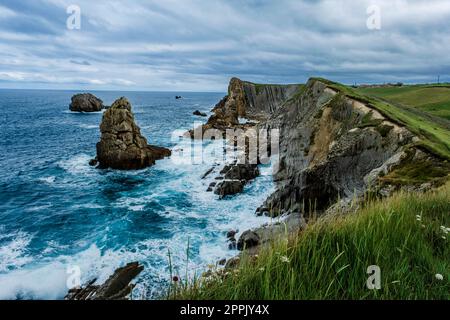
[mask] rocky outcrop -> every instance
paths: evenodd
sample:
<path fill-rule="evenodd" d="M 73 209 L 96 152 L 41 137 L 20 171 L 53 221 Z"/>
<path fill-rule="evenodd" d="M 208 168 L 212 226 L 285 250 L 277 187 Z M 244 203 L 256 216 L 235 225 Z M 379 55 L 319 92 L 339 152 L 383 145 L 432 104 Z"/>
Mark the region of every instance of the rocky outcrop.
<path fill-rule="evenodd" d="M 203 117 L 207 117 L 207 114 L 202 112 L 198 110 L 197 110 L 193 112 L 193 115 Z"/>
<path fill-rule="evenodd" d="M 239 119 L 244 118 L 249 120 L 260 121 L 268 119 L 272 113 L 276 111 L 283 103 L 291 98 L 298 89 L 298 85 L 268 85 L 256 84 L 240 80 L 236 78 L 232 78 L 228 88 L 228 95 L 223 98 L 212 110 L 213 114 L 208 120 L 206 124 L 202 126 L 203 132 L 209 129 L 216 129 L 224 131 L 229 128 L 245 128 L 248 126 L 240 123 Z M 194 137 L 194 130 L 189 131 L 191 137 Z M 254 126 L 254 123 L 249 124 Z"/>
<path fill-rule="evenodd" d="M 99 164 L 99 168 L 109 168 L 123 170 L 135 170 L 142 169 L 155 164 L 155 161 L 171 155 L 171 151 L 165 148 L 156 146 L 148 145 L 146 139 L 140 134 L 140 128 L 136 125 L 133 113 L 132 114 L 131 105 L 126 98 L 122 97 L 113 103 L 113 105 L 104 113 L 101 125 L 100 124 L 101 137 L 100 141 L 97 145 L 97 159 Z"/>
<path fill-rule="evenodd" d="M 128 264 L 125 266 L 116 270 L 113 275 L 108 278 L 106 282 L 101 285 L 95 285 L 96 279 L 94 279 L 87 283 L 84 287 L 70 289 L 64 300 L 126 300 L 131 293 L 134 286 L 131 282 L 141 273 L 144 268 L 138 262 L 134 262 Z"/>
<path fill-rule="evenodd" d="M 235 79 L 231 80 L 228 94 L 213 110 L 214 114 L 202 129 L 247 128 L 238 122 L 240 117 L 257 120 L 255 129 L 280 129 L 279 164 L 274 176 L 276 191 L 256 210 L 256 214 L 276 217 L 282 221 L 244 232 L 236 244 L 237 248 L 255 248 L 277 237 L 303 229 L 311 214 L 329 214 L 337 211 L 346 212 L 369 192 L 377 191 L 379 195 L 388 195 L 400 185 L 407 190 L 428 190 L 432 184 L 417 179 L 415 172 L 422 170 L 432 171 L 434 182 L 445 178 L 450 170 L 449 166 L 418 147 L 419 138 L 404 126 L 378 111 L 376 107 L 366 100 L 358 100 L 356 96 L 346 95 L 346 90 L 340 91 L 339 86 L 320 79 L 311 79 L 305 86 L 260 86 Z M 216 193 L 223 195 L 241 192 L 247 177 L 246 171 L 228 166 L 221 173 L 224 180 L 216 186 Z M 410 175 L 406 180 L 401 178 Z"/>
<path fill-rule="evenodd" d="M 252 180 L 259 176 L 260 172 L 258 166 L 255 164 L 235 164 L 233 165 L 227 165 L 222 169 L 223 170 L 219 173 L 224 174 L 225 179 L 236 180 L 243 180 L 247 181 Z"/>
<path fill-rule="evenodd" d="M 242 193 L 245 185 L 245 181 L 237 180 L 227 180 L 218 184 L 215 190 L 214 189 L 214 193 L 218 195 L 222 198 L 226 196 L 234 195 L 240 193 Z"/>
<path fill-rule="evenodd" d="M 86 94 L 80 94 L 74 95 L 71 99 L 71 103 L 69 107 L 71 111 L 76 112 L 98 112 L 104 109 L 103 101 L 93 95 L 89 93 L 84 93 Z"/>
<path fill-rule="evenodd" d="M 258 246 L 265 244 L 276 239 L 286 238 L 289 235 L 302 230 L 306 227 L 306 221 L 302 213 L 298 212 L 286 214 L 269 223 L 251 230 L 245 231 L 240 237 L 237 244 L 237 249 L 241 251 L 245 249 L 253 249 Z"/>
<path fill-rule="evenodd" d="M 236 163 L 231 165 L 227 165 L 221 170 L 220 174 L 224 176 L 217 177 L 224 180 L 217 185 L 214 191 L 214 193 L 218 195 L 222 198 L 226 196 L 233 195 L 237 194 L 242 192 L 246 184 L 260 175 L 260 172 L 256 164 L 242 164 Z"/>
<path fill-rule="evenodd" d="M 404 147 L 414 141 L 414 135 L 405 128 L 394 123 L 369 106 L 330 89 L 324 82 L 310 79 L 300 96 L 287 102 L 277 111 L 265 125 L 280 128 L 280 167 L 274 178 L 277 182 L 277 191 L 268 198 L 264 206 L 272 217 L 299 210 L 321 212 L 338 201 L 345 202 L 362 195 L 367 189 L 366 177 L 396 154 L 402 151 Z"/>
<path fill-rule="evenodd" d="M 237 249 L 241 251 L 245 249 L 248 249 L 259 245 L 260 243 L 260 238 L 259 236 L 256 232 L 249 230 L 243 233 L 239 239 L 237 243 Z"/>

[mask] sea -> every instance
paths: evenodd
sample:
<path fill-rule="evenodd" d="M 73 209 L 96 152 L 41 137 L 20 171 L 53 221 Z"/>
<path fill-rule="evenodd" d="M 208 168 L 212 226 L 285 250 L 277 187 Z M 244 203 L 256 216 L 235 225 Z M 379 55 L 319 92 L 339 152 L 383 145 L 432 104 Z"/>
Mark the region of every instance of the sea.
<path fill-rule="evenodd" d="M 208 114 L 225 93 L 182 93 L 183 99 L 175 100 L 175 92 L 122 92 L 104 91 L 92 92 L 109 106 L 118 98 L 124 96 L 131 102 L 136 121 L 149 143 L 170 148 L 176 156 L 158 161 L 155 166 L 137 171 L 100 170 L 89 166 L 89 160 L 95 157 L 100 134 L 99 127 L 103 112 L 91 113 L 75 113 L 69 111 L 70 99 L 78 91 L 22 90 L 0 90 L 0 299 L 63 299 L 70 287 L 95 279 L 102 284 L 117 268 L 136 260 L 144 266 L 144 270 L 135 281 L 136 286 L 130 298 L 138 300 L 163 298 L 174 274 L 184 281 L 197 277 L 221 259 L 235 256 L 237 252 L 228 248 L 226 233 L 230 230 L 244 231 L 267 222 L 267 218 L 255 216 L 255 210 L 274 189 L 271 165 L 261 166 L 261 176 L 246 186 L 242 194 L 222 199 L 213 193 L 206 191 L 213 176 L 203 180 L 202 175 L 214 165 L 220 167 L 226 159 L 216 152 L 202 152 L 199 156 L 189 152 L 196 143 L 208 151 L 209 144 L 220 144 L 221 140 L 210 142 L 193 142 L 181 134 L 206 120 L 193 115 L 193 111 L 199 110 Z"/>

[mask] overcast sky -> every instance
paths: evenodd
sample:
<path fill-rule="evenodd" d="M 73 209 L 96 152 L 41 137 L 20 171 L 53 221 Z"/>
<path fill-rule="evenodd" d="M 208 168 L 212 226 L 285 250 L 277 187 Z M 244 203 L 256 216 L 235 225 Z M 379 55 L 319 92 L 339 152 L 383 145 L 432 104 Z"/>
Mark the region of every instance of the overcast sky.
<path fill-rule="evenodd" d="M 370 1 L 256 0 L 126 0 L 121 1 L 101 0 L 0 0 L 0 88 L 100 89 L 185 91 L 225 91 L 230 77 L 236 76 L 246 80 L 267 83 L 300 83 L 312 76 L 320 76 L 347 83 L 403 81 L 408 82 L 434 82 L 439 74 L 443 80 L 450 81 L 450 0 L 374 0 Z M 69 30 L 66 25 L 68 15 L 66 11 L 70 4 L 77 4 L 81 10 L 81 29 Z M 374 3 L 381 9 L 381 30 L 372 30 L 367 27 L 367 8 Z"/>

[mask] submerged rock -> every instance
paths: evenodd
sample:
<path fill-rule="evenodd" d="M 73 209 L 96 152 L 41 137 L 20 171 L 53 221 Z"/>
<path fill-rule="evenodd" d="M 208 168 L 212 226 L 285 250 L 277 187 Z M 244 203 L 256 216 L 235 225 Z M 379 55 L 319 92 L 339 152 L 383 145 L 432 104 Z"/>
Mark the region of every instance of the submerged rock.
<path fill-rule="evenodd" d="M 146 139 L 140 134 L 140 128 L 136 125 L 133 114 L 131 110 L 131 105 L 126 98 L 122 97 L 113 103 L 113 105 L 105 112 L 100 126 L 101 134 L 101 139 L 97 146 L 97 159 L 99 163 L 99 168 L 109 168 L 123 170 L 136 170 L 145 168 L 155 164 L 155 161 L 171 155 L 171 151 L 165 148 L 156 146 L 148 145 Z"/>
<path fill-rule="evenodd" d="M 141 273 L 144 268 L 138 262 L 134 262 L 128 264 L 125 266 L 116 270 L 113 275 L 110 276 L 106 282 L 101 285 L 95 285 L 96 279 L 94 279 L 87 283 L 84 287 L 71 289 L 66 296 L 64 300 L 126 300 L 132 291 L 134 285 L 129 283 Z"/>
<path fill-rule="evenodd" d="M 86 94 L 80 94 L 74 95 L 71 99 L 70 110 L 76 112 L 96 112 L 100 111 L 106 107 L 103 105 L 103 101 L 98 98 L 95 96 L 89 93 L 84 93 Z"/>

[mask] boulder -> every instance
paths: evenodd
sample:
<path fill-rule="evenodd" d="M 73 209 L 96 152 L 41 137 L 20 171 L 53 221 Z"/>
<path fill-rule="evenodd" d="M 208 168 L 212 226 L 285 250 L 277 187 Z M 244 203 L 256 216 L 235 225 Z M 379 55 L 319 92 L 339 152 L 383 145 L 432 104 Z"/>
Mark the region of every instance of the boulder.
<path fill-rule="evenodd" d="M 217 262 L 219 266 L 225 266 L 225 265 L 227 261 L 225 258 L 223 259 L 222 259 Z"/>
<path fill-rule="evenodd" d="M 216 194 L 222 196 L 220 197 L 224 197 L 228 195 L 234 195 L 242 192 L 244 188 L 245 183 L 239 180 L 226 180 L 217 185 L 217 186 L 214 192 Z"/>
<path fill-rule="evenodd" d="M 237 244 L 237 249 L 241 251 L 245 249 L 248 249 L 259 245 L 260 239 L 259 235 L 256 233 L 250 230 L 248 230 L 243 233 L 240 237 Z"/>
<path fill-rule="evenodd" d="M 229 231 L 228 231 L 226 235 L 227 239 L 234 239 L 234 238 L 237 233 L 237 231 L 235 230 L 231 230 Z"/>
<path fill-rule="evenodd" d="M 238 180 L 245 180 L 247 181 L 252 180 L 259 176 L 260 172 L 257 166 L 258 165 L 250 164 L 236 164 L 238 165 L 230 166 L 229 168 L 225 175 L 225 179 Z"/>
<path fill-rule="evenodd" d="M 235 257 L 228 259 L 225 265 L 225 269 L 228 270 L 236 269 L 239 266 L 240 262 L 240 257 L 238 256 L 236 257 Z"/>
<path fill-rule="evenodd" d="M 145 168 L 155 164 L 155 161 L 171 155 L 171 151 L 165 148 L 156 146 L 148 145 L 146 138 L 141 135 L 140 128 L 136 125 L 130 104 L 126 98 L 122 97 L 113 103 L 113 105 L 104 113 L 101 125 L 100 124 L 101 137 L 100 141 L 97 145 L 97 159 L 99 164 L 99 168 L 109 168 L 123 170 L 136 170 Z"/>
<path fill-rule="evenodd" d="M 229 165 L 225 165 L 223 169 L 219 172 L 225 177 L 219 176 L 214 179 L 224 181 L 218 184 L 215 190 L 215 194 L 219 194 L 222 198 L 225 196 L 230 195 L 234 195 L 242 192 L 245 186 L 249 181 L 254 179 L 260 175 L 260 172 L 258 166 L 254 164 L 231 164 Z"/>
<path fill-rule="evenodd" d="M 98 160 L 96 159 L 92 159 L 89 161 L 89 165 L 92 166 L 97 166 L 98 162 Z"/>
<path fill-rule="evenodd" d="M 193 112 L 193 115 L 204 117 L 207 117 L 207 114 L 199 111 L 200 110 L 197 110 Z"/>
<path fill-rule="evenodd" d="M 103 101 L 93 95 L 89 93 L 84 93 L 86 94 L 80 94 L 74 95 L 71 99 L 70 110 L 74 112 L 98 112 L 105 108 L 104 104 L 103 106 Z"/>
<path fill-rule="evenodd" d="M 119 268 L 101 285 L 95 285 L 96 279 L 90 281 L 83 287 L 70 289 L 64 300 L 126 300 L 132 291 L 134 285 L 129 283 L 140 274 L 144 268 L 137 262 L 132 262 L 121 268 Z"/>

